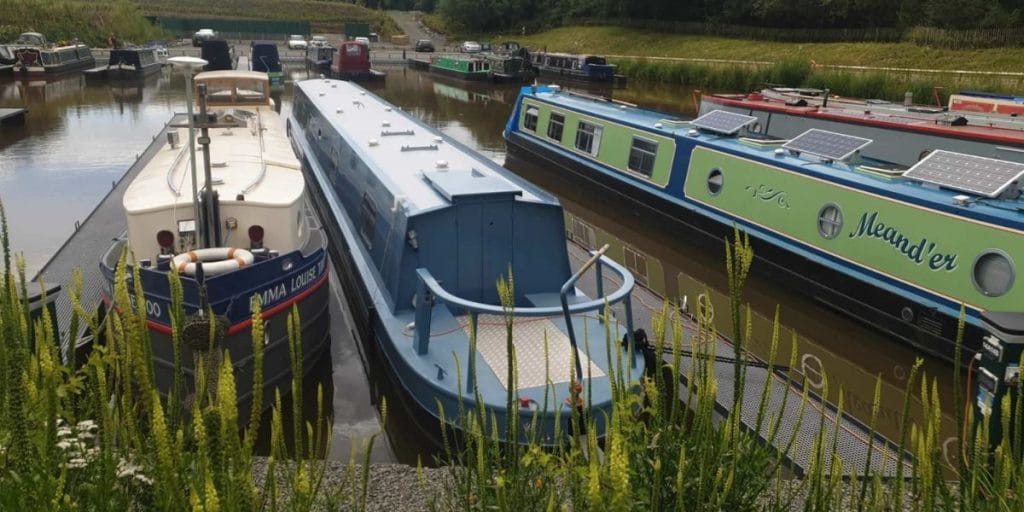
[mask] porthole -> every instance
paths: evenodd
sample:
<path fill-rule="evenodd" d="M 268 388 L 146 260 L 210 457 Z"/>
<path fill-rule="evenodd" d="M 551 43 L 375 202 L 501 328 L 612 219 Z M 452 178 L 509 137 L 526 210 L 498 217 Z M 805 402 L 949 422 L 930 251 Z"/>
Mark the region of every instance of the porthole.
<path fill-rule="evenodd" d="M 710 171 L 707 180 L 707 191 L 713 196 L 718 195 L 724 186 L 724 174 L 720 168 L 715 168 Z"/>
<path fill-rule="evenodd" d="M 826 239 L 834 239 L 841 232 L 843 225 L 843 216 L 841 208 L 837 205 L 833 203 L 828 203 L 822 207 L 818 214 L 817 223 L 817 227 L 820 235 Z"/>
<path fill-rule="evenodd" d="M 1006 294 L 1012 287 L 1015 277 L 1015 268 L 1012 260 L 1007 253 L 998 249 L 990 249 L 979 255 L 974 262 L 972 270 L 972 282 L 977 290 L 987 296 L 996 297 Z"/>

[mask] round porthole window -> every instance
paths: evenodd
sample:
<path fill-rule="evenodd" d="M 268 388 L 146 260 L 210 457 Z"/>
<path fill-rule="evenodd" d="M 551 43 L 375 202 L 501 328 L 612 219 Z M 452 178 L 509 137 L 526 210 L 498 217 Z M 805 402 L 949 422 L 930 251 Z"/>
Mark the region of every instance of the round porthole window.
<path fill-rule="evenodd" d="M 722 170 L 718 168 L 715 168 L 710 171 L 707 181 L 707 188 L 709 193 L 714 196 L 719 194 L 724 185 L 724 176 Z"/>
<path fill-rule="evenodd" d="M 833 203 L 829 203 L 822 207 L 818 214 L 817 225 L 819 234 L 826 239 L 833 239 L 841 232 L 843 224 L 843 216 L 842 211 L 839 206 Z"/>
<path fill-rule="evenodd" d="M 1015 268 L 1012 260 L 1003 250 L 991 249 L 979 255 L 975 260 L 972 271 L 972 281 L 976 289 L 987 296 L 996 297 L 1004 295 L 1011 289 L 1015 278 Z"/>

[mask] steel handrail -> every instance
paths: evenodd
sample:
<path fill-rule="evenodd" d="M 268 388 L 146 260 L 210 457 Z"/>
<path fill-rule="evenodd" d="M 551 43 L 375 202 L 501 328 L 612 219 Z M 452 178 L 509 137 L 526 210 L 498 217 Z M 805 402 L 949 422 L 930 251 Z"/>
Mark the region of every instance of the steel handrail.
<path fill-rule="evenodd" d="M 583 375 L 574 329 L 571 320 L 573 314 L 589 312 L 622 302 L 626 310 L 627 337 L 632 347 L 633 341 L 633 325 L 631 301 L 631 293 L 635 285 L 635 279 L 629 270 L 604 255 L 608 245 L 589 253 L 593 256 L 562 285 L 560 292 L 561 305 L 545 307 L 516 307 L 512 309 L 512 316 L 527 317 L 564 316 L 571 345 L 576 356 L 575 361 L 577 377 Z M 508 311 L 503 306 L 472 301 L 457 296 L 446 290 L 425 267 L 416 270 L 419 281 L 416 297 L 414 348 L 418 355 L 428 354 L 432 311 L 435 300 L 464 309 L 469 313 L 474 332 L 479 314 L 505 315 Z M 597 292 L 598 298 L 585 302 L 568 304 L 568 293 L 575 288 L 575 284 L 592 266 L 596 268 Z M 609 266 L 622 280 L 619 288 L 605 297 L 603 293 L 603 265 Z M 475 354 L 468 354 L 469 370 L 467 380 L 467 390 L 472 390 L 475 370 Z M 631 367 L 635 367 L 635 357 L 631 362 Z"/>

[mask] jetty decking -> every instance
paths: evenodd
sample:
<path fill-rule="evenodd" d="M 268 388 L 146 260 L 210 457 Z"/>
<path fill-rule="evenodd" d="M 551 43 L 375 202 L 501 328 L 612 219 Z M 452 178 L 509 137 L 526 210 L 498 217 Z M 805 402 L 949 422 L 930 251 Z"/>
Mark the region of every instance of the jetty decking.
<path fill-rule="evenodd" d="M 755 429 L 764 386 L 771 386 L 763 423 L 757 436 L 777 452 L 785 451 L 784 460 L 798 477 L 804 475 L 811 468 L 813 443 L 823 419 L 826 432 L 822 462 L 825 474 L 831 474 L 836 466 L 831 454 L 834 432 L 838 432 L 836 458 L 842 460 L 841 471 L 844 478 L 862 475 L 868 459 L 868 445 L 872 435 L 861 423 L 846 415 L 837 418 L 835 406 L 812 397 L 808 399 L 802 418 L 799 422 L 802 397 L 801 390 L 788 384 L 784 376 L 761 367 L 750 365 L 744 367 L 746 382 L 742 397 L 742 425 L 748 432 Z M 652 319 L 660 312 L 664 299 L 649 290 L 638 285 L 632 293 L 634 328 L 642 328 L 653 338 Z M 871 474 L 879 474 L 884 478 L 896 478 L 898 461 L 896 444 L 875 432 L 870 464 Z M 716 404 L 716 411 L 723 417 L 734 408 L 733 385 L 735 368 L 732 361 L 713 361 L 712 365 L 718 382 Z M 575 269 L 590 256 L 585 250 L 574 243 L 569 243 L 571 264 Z M 694 362 L 694 358 L 682 357 L 680 397 L 687 397 L 687 385 L 685 378 Z M 731 357 L 734 351 L 728 339 L 720 335 L 714 341 L 717 355 Z M 684 317 L 684 348 L 688 350 L 696 332 L 696 326 L 690 318 Z M 587 294 L 597 290 L 593 272 L 588 272 L 576 285 Z M 615 274 L 606 268 L 604 274 L 605 288 L 616 284 Z M 909 454 L 903 458 L 904 474 L 909 476 L 911 460 Z M 617 318 L 625 318 L 621 304 L 612 308 Z M 779 427 L 773 439 L 769 438 L 775 422 L 780 416 Z M 795 434 L 796 440 L 786 452 L 786 446 Z"/>
<path fill-rule="evenodd" d="M 0 125 L 8 126 L 23 125 L 25 122 L 26 113 L 29 111 L 25 108 L 0 108 Z"/>

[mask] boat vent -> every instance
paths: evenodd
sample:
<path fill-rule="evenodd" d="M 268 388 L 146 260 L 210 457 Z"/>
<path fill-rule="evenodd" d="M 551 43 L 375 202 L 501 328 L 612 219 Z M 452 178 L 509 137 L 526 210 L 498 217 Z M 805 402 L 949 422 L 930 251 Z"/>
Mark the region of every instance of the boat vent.
<path fill-rule="evenodd" d="M 682 128 L 689 125 L 689 121 L 686 121 L 678 119 L 661 119 L 657 122 L 667 129 L 677 129 Z"/>

